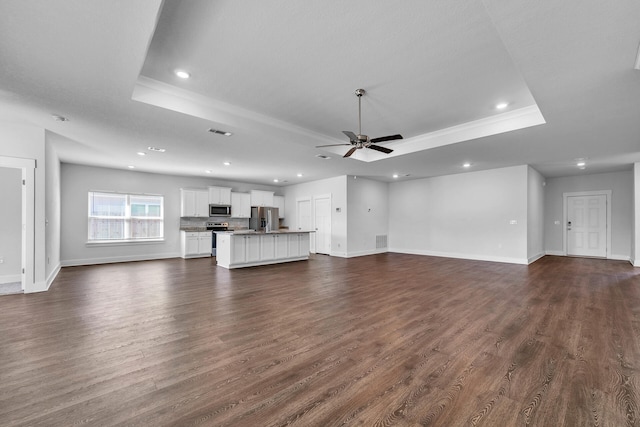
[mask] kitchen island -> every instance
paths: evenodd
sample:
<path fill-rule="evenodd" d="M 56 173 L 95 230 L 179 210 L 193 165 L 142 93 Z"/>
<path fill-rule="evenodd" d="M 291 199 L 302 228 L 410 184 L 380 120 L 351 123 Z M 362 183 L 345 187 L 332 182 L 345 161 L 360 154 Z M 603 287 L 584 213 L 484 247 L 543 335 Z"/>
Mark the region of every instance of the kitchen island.
<path fill-rule="evenodd" d="M 282 230 L 270 232 L 258 232 L 245 230 L 239 231 L 215 231 L 217 242 L 217 250 L 216 261 L 219 266 L 230 269 L 288 262 L 306 260 L 308 259 L 310 246 L 309 231 L 294 231 Z"/>

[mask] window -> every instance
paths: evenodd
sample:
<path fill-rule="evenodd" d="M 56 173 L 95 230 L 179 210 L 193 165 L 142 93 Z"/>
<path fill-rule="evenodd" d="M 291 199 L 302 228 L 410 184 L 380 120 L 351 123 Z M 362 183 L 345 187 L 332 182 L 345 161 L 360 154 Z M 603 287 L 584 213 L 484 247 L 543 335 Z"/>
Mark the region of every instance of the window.
<path fill-rule="evenodd" d="M 88 192 L 88 241 L 93 242 L 130 241 L 158 240 L 163 238 L 163 196 L 94 192 Z"/>

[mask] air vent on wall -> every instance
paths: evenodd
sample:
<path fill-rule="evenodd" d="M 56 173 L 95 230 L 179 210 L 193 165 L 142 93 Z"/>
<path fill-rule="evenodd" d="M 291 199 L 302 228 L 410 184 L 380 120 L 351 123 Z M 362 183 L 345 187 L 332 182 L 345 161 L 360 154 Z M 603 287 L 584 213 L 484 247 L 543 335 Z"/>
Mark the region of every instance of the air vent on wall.
<path fill-rule="evenodd" d="M 387 235 L 376 235 L 376 249 L 382 249 L 387 248 L 388 243 L 387 242 Z"/>
<path fill-rule="evenodd" d="M 208 132 L 222 135 L 226 136 L 230 136 L 233 134 L 230 132 L 224 131 L 211 128 L 210 129 L 209 127 Z"/>

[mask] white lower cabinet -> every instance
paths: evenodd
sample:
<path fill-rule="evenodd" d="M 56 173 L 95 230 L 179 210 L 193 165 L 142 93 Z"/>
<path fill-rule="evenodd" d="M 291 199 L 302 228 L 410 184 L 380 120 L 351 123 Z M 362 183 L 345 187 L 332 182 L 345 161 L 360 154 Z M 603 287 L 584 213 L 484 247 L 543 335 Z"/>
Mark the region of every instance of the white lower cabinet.
<path fill-rule="evenodd" d="M 309 244 L 308 233 L 292 233 L 242 234 L 222 233 L 217 235 L 217 255 L 216 260 L 218 265 L 227 268 L 236 268 L 277 263 L 309 259 Z"/>
<path fill-rule="evenodd" d="M 288 257 L 308 256 L 309 252 L 309 233 L 293 233 L 288 235 Z"/>
<path fill-rule="evenodd" d="M 211 256 L 212 244 L 212 232 L 191 232 L 181 231 L 181 258 L 190 258 Z"/>

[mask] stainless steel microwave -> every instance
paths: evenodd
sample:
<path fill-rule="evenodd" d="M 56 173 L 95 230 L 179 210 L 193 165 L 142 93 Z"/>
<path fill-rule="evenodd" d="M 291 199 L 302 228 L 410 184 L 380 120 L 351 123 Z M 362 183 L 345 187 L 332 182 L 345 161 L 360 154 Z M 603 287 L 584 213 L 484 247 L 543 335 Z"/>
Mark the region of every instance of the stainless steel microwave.
<path fill-rule="evenodd" d="M 220 205 L 210 204 L 209 207 L 209 215 L 210 217 L 215 216 L 231 216 L 231 206 L 227 205 Z"/>

